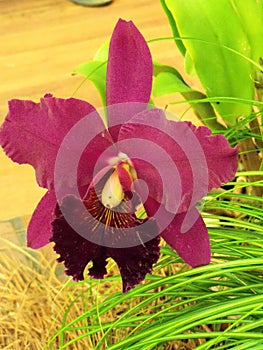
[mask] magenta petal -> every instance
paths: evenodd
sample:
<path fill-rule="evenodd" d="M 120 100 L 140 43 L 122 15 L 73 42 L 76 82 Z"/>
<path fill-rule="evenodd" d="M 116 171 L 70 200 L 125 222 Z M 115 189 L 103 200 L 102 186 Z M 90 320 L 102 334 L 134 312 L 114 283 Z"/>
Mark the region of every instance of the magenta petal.
<path fill-rule="evenodd" d="M 152 80 L 152 61 L 149 49 L 145 40 L 132 21 L 127 22 L 120 19 L 117 24 L 112 35 L 109 50 L 109 57 L 107 69 L 107 105 L 128 102 L 137 102 L 148 103 L 150 97 Z"/>
<path fill-rule="evenodd" d="M 112 35 L 110 44 L 107 71 L 107 81 L 106 96 L 107 106 L 129 102 L 137 102 L 141 103 L 141 108 L 146 108 L 150 98 L 152 82 L 152 73 L 153 71 L 151 55 L 146 42 L 142 35 L 131 21 L 127 22 L 120 19 L 117 24 Z M 125 111 L 108 110 L 109 126 L 124 122 L 130 118 L 135 111 Z M 140 105 L 138 104 L 135 110 Z"/>
<path fill-rule="evenodd" d="M 54 98 L 48 93 L 38 104 L 31 101 L 13 100 L 9 102 L 9 112 L 5 121 L 0 130 L 0 144 L 8 156 L 14 161 L 20 163 L 26 163 L 32 165 L 35 169 L 38 182 L 40 186 L 50 189 L 53 189 L 54 165 L 58 150 L 63 139 L 71 128 L 80 120 L 87 115 L 91 113 L 94 109 L 91 105 L 84 101 L 71 98 L 67 99 Z M 97 122 L 102 123 L 99 116 L 97 116 Z"/>
<path fill-rule="evenodd" d="M 172 129 L 170 123 L 166 118 L 163 111 L 159 109 L 150 109 L 140 113 L 129 120 L 126 124 L 121 127 L 118 140 L 121 144 L 122 151 L 129 156 L 136 170 L 139 179 L 145 181 L 148 186 L 149 196 L 158 202 L 165 204 L 167 210 L 171 212 L 177 212 L 183 201 L 189 204 L 193 190 L 193 179 L 192 170 L 188 158 L 183 149 L 182 143 L 186 140 L 188 128 L 187 124 L 181 123 L 174 123 L 178 128 Z M 198 200 L 208 191 L 203 191 Z"/>
<path fill-rule="evenodd" d="M 71 210 L 73 216 L 72 220 L 76 221 L 87 229 L 85 235 L 86 239 L 72 228 L 65 219 L 58 207 L 56 211 L 56 217 L 52 224 L 53 228 L 53 235 L 51 239 L 55 244 L 54 249 L 60 256 L 59 261 L 65 264 L 67 274 L 73 276 L 74 280 L 84 280 L 83 274 L 86 266 L 90 261 L 94 264 L 89 270 L 89 274 L 95 278 L 103 278 L 106 273 L 106 259 L 112 257 L 116 262 L 120 270 L 123 282 L 123 291 L 126 292 L 144 279 L 146 274 L 150 272 L 153 264 L 158 260 L 159 254 L 159 236 L 156 237 L 139 246 L 125 248 L 112 248 L 91 242 L 88 237 L 97 232 L 93 224 L 90 225 L 84 222 L 83 215 L 85 215 L 80 206 L 80 201 L 72 197 L 68 197 L 62 202 L 63 214 L 67 209 Z M 105 228 L 105 233 L 115 234 L 111 226 Z M 155 229 L 154 223 L 152 226 Z"/>
<path fill-rule="evenodd" d="M 64 262 L 67 274 L 73 277 L 74 280 L 78 281 L 84 279 L 84 270 L 87 264 L 91 261 L 93 262 L 93 267 L 89 270 L 92 277 L 99 278 L 103 278 L 106 273 L 106 260 L 108 257 L 105 248 L 91 242 L 85 239 L 73 230 L 72 228 L 64 218 L 57 206 L 56 212 L 56 216 L 52 224 L 53 232 L 51 239 L 55 244 L 54 249 L 60 256 L 58 259 L 59 262 Z"/>
<path fill-rule="evenodd" d="M 207 167 L 209 174 L 209 181 L 208 190 L 220 187 L 222 183 L 226 183 L 234 178 L 237 170 L 238 162 L 238 146 L 232 148 L 226 138 L 222 135 L 211 135 L 211 130 L 206 127 L 201 126 L 197 128 L 193 125 L 189 124 L 196 136 L 204 152 L 206 159 L 207 163 Z"/>
<path fill-rule="evenodd" d="M 187 232 L 182 232 L 185 222 L 186 213 L 177 214 L 174 218 L 170 225 L 163 231 L 161 235 L 164 239 L 178 254 L 183 260 L 191 266 L 195 267 L 208 264 L 210 263 L 210 244 L 207 229 L 204 222 L 202 218 L 195 208 L 192 208 L 193 215 L 194 219 Z M 187 218 L 190 220 L 191 215 Z M 189 221 L 188 224 L 189 227 Z"/>
<path fill-rule="evenodd" d="M 29 223 L 27 231 L 27 245 L 32 248 L 35 249 L 39 248 L 49 243 L 49 240 L 52 235 L 52 229 L 51 224 L 53 220 L 53 214 L 55 210 L 56 206 L 56 197 L 54 191 L 46 193 L 39 203 L 34 212 Z"/>
<path fill-rule="evenodd" d="M 124 293 L 128 291 L 138 284 L 143 281 L 147 273 L 151 273 L 153 264 L 156 263 L 159 257 L 159 242 L 160 240 L 158 236 L 157 237 L 141 245 L 134 247 L 128 248 L 112 249 L 108 248 L 109 255 L 114 259 L 118 266 L 122 277 L 123 285 L 123 291 Z"/>
<path fill-rule="evenodd" d="M 237 168 L 238 152 L 237 148 L 232 148 L 223 135 L 212 136 L 210 130 L 205 127 L 196 127 L 188 122 L 178 122 L 167 120 L 163 111 L 156 109 L 150 109 L 137 114 L 121 127 L 117 141 L 122 142 L 122 152 L 126 153 L 132 161 L 139 177 L 147 183 L 149 190 L 149 195 L 160 203 L 164 203 L 167 210 L 174 213 L 186 211 L 188 207 L 192 206 L 214 187 L 218 187 L 223 183 L 233 179 Z"/>

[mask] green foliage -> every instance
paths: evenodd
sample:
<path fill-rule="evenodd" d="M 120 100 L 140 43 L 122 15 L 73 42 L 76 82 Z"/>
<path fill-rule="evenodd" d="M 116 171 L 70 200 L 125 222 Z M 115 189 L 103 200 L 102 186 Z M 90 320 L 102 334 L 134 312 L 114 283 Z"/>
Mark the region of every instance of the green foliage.
<path fill-rule="evenodd" d="M 231 4 L 239 19 L 243 26 L 245 32 L 247 36 L 251 50 L 251 57 L 255 62 L 259 63 L 259 59 L 263 54 L 262 40 L 263 34 L 263 25 L 262 27 L 263 19 L 263 1 L 261 0 L 257 1 L 253 0 L 249 0 L 245 1 L 241 0 L 231 0 Z"/>
<path fill-rule="evenodd" d="M 193 89 L 187 85 L 178 71 L 174 68 L 166 65 L 162 65 L 158 63 L 154 63 L 154 77 L 155 77 L 152 91 L 153 95 L 157 97 L 176 92 L 181 92 L 181 93 L 193 91 Z"/>
<path fill-rule="evenodd" d="M 178 29 L 174 18 L 171 12 L 167 6 L 165 0 L 160 0 L 161 3 L 164 10 L 166 14 L 173 32 L 174 38 L 178 38 L 179 36 Z M 175 41 L 180 52 L 184 55 L 186 54 L 186 49 L 182 41 L 180 39 L 179 41 Z"/>
<path fill-rule="evenodd" d="M 105 85 L 106 77 L 106 61 L 89 61 L 91 62 L 84 63 L 80 65 L 74 70 L 73 74 L 78 74 L 83 75 L 86 79 L 91 81 L 95 86 L 99 92 L 104 106 L 106 103 L 105 99 L 106 93 L 106 83 Z"/>
<path fill-rule="evenodd" d="M 238 0 L 234 1 L 224 0 L 219 1 L 215 0 L 163 0 L 162 4 L 166 13 L 170 12 L 168 17 L 174 33 L 178 33 L 177 39 L 181 39 L 186 50 L 185 57 L 193 62 L 196 71 L 208 97 L 230 97 L 248 100 L 253 99 L 254 91 L 253 71 L 258 71 L 260 58 L 263 54 L 262 39 L 263 5 L 261 1 L 250 0 L 246 1 Z M 240 103 L 224 103 L 212 104 L 216 110 L 228 125 L 234 125 L 238 117 L 244 115 L 249 115 L 252 111 L 251 106 Z M 182 53 L 180 40 L 175 41 Z"/>
<path fill-rule="evenodd" d="M 94 84 L 98 91 L 101 97 L 104 107 L 106 104 L 106 71 L 108 55 L 109 42 L 108 41 L 104 44 L 103 44 L 94 57 L 94 60 L 81 64 L 73 71 L 73 75 L 78 74 L 84 76 L 86 80 L 90 80 Z"/>

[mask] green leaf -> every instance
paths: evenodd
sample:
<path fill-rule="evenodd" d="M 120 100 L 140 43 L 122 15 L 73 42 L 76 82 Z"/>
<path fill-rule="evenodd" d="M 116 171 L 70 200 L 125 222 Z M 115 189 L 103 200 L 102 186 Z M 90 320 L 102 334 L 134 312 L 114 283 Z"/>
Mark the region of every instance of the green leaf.
<path fill-rule="evenodd" d="M 247 36 L 235 11 L 229 0 L 165 0 L 166 5 L 173 17 L 177 27 L 179 34 L 183 39 L 183 43 L 192 59 L 194 63 L 196 71 L 208 97 L 232 97 L 240 99 L 240 103 L 228 102 L 221 102 L 213 106 L 223 118 L 228 125 L 234 125 L 240 115 L 249 115 L 251 112 L 251 106 L 241 102 L 243 100 L 253 99 L 254 93 L 254 89 L 253 82 L 251 78 L 251 64 L 246 58 L 250 58 L 250 46 Z"/>
<path fill-rule="evenodd" d="M 73 71 L 73 75 L 79 74 L 85 77 L 85 79 L 90 81 L 94 84 L 98 91 L 101 97 L 104 107 L 106 104 L 106 73 L 108 56 L 109 46 L 109 40 L 107 40 L 100 48 L 96 53 L 93 61 L 88 62 L 81 64 Z"/>
<path fill-rule="evenodd" d="M 109 44 L 110 42 L 108 39 L 100 48 L 96 53 L 93 59 L 95 60 L 93 61 L 107 61 L 108 59 Z"/>
<path fill-rule="evenodd" d="M 175 39 L 180 37 L 176 24 L 176 23 L 170 11 L 166 5 L 165 0 L 160 0 L 160 1 L 165 13 L 166 13 L 168 19 Z M 186 54 L 186 49 L 182 41 L 183 40 L 175 40 L 175 42 L 179 50 L 183 56 Z"/>
<path fill-rule="evenodd" d="M 154 62 L 154 76 L 152 92 L 155 97 L 163 96 L 164 95 L 179 92 L 189 103 L 197 117 L 207 126 L 214 130 L 225 130 L 224 126 L 222 124 L 218 123 L 216 115 L 213 108 L 209 102 L 202 102 L 207 96 L 200 92 L 193 89 L 187 85 L 180 74 L 176 69 L 168 65 L 164 65 Z M 198 103 L 193 103 L 193 101 L 198 101 Z"/>
<path fill-rule="evenodd" d="M 168 66 L 155 63 L 154 66 L 154 76 L 153 87 L 152 92 L 153 90 L 153 95 L 156 97 L 162 96 L 168 94 L 180 92 L 186 92 L 193 91 L 193 89 L 191 88 L 186 84 L 181 76 L 175 68 Z"/>
<path fill-rule="evenodd" d="M 248 38 L 251 49 L 251 57 L 255 62 L 260 63 L 260 57 L 263 58 L 263 47 L 262 43 L 263 37 L 263 0 L 230 0 L 234 10 L 239 18 L 241 24 Z"/>
<path fill-rule="evenodd" d="M 168 72 L 163 72 L 158 75 L 154 80 L 153 89 L 153 94 L 155 97 L 162 96 L 168 94 L 180 92 L 184 92 L 191 91 L 193 90 L 188 86 L 184 84 L 181 80 L 177 78 L 175 74 Z"/>
<path fill-rule="evenodd" d="M 190 55 L 189 56 L 189 52 L 186 52 L 185 56 L 185 60 L 184 64 L 186 73 L 190 76 L 194 76 L 196 75 L 196 71 L 195 68 L 194 63 Z"/>
<path fill-rule="evenodd" d="M 103 104 L 104 106 L 106 103 L 106 65 L 107 61 L 101 62 L 103 61 L 89 61 L 91 62 L 84 63 L 80 65 L 74 70 L 73 74 L 79 74 L 85 77 L 86 79 L 91 81 L 99 91 Z"/>
<path fill-rule="evenodd" d="M 254 61 L 262 66 L 263 64 L 263 47 L 262 43 L 263 33 L 263 0 L 248 0 L 244 1 L 240 0 L 231 0 L 231 3 L 238 16 L 250 43 L 251 51 L 251 57 Z M 254 79 L 255 85 L 256 90 L 257 88 L 257 95 L 259 100 L 262 100 L 263 92 L 263 78 L 262 69 L 254 65 L 252 75 Z"/>

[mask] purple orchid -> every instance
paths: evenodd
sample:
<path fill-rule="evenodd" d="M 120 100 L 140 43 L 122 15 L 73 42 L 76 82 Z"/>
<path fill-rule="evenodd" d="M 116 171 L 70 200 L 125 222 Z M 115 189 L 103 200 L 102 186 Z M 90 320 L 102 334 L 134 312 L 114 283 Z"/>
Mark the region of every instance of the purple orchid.
<path fill-rule="evenodd" d="M 209 190 L 220 186 L 234 177 L 237 165 L 237 149 L 231 147 L 222 135 L 212 136 L 210 130 L 205 127 L 196 127 L 190 123 L 167 120 L 163 110 L 148 107 L 152 83 L 152 59 L 146 42 L 133 23 L 119 20 L 111 38 L 106 80 L 107 128 L 98 112 L 89 103 L 72 98 L 62 99 L 46 94 L 38 104 L 31 101 L 13 100 L 9 102 L 9 112 L 0 130 L 0 143 L 7 155 L 15 162 L 30 164 L 35 168 L 38 184 L 48 190 L 36 208 L 28 227 L 28 247 L 39 248 L 52 241 L 56 252 L 61 255 L 57 261 L 64 262 L 67 274 L 73 276 L 74 280 L 82 280 L 85 267 L 90 262 L 89 274 L 95 278 L 103 278 L 106 273 L 106 260 L 110 257 L 118 263 L 123 282 L 123 292 L 127 291 L 143 280 L 159 257 L 159 242 L 161 237 L 189 264 L 194 267 L 210 263 L 210 244 L 206 227 L 195 205 Z"/>

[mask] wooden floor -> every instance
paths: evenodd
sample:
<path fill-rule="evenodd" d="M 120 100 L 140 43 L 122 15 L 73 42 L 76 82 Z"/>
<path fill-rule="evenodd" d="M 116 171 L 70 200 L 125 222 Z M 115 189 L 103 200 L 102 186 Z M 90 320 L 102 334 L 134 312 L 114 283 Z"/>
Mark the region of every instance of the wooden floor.
<path fill-rule="evenodd" d="M 106 7 L 90 8 L 77 5 L 67 0 L 0 0 L 0 123 L 4 120 L 7 110 L 7 101 L 13 98 L 37 100 L 47 92 L 51 92 L 58 97 L 70 97 L 83 79 L 70 75 L 76 66 L 92 58 L 96 51 L 110 36 L 115 24 L 120 17 L 127 20 L 132 19 L 147 39 L 171 36 L 169 24 L 158 0 L 114 0 L 112 4 Z M 35 206 L 45 190 L 36 187 L 33 169 L 25 165 L 21 166 L 14 164 L 0 151 L 0 220 L 31 214 Z M 173 65 L 182 71 L 183 61 L 172 40 L 149 44 L 154 60 Z M 99 107 L 101 102 L 94 88 L 90 83 L 86 83 L 77 93 L 76 97 L 85 99 Z M 187 107 L 185 106 L 178 110 L 179 115 Z M 161 105 L 168 102 L 160 100 Z"/>

